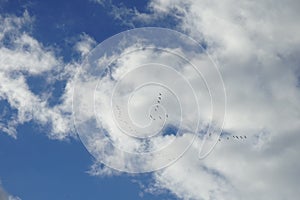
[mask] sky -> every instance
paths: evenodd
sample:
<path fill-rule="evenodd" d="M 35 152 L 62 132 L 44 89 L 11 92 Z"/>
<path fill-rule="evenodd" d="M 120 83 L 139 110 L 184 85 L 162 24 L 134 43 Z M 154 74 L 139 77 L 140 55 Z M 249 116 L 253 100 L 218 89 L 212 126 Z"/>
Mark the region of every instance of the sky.
<path fill-rule="evenodd" d="M 277 0 L 247 1 L 163 0 L 118 1 L 110 0 L 38 1 L 0 0 L 0 200 L 79 199 L 145 199 L 246 200 L 250 199 L 265 200 L 297 199 L 300 194 L 298 188 L 300 181 L 299 141 L 300 119 L 300 25 L 300 3 L 296 0 L 281 1 Z M 151 137 L 158 129 L 160 134 Z"/>

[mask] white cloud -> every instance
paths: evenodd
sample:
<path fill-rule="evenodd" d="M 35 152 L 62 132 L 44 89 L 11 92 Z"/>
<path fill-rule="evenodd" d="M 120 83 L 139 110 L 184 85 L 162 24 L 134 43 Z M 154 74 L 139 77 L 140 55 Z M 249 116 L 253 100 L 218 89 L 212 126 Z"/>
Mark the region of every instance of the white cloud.
<path fill-rule="evenodd" d="M 130 8 L 125 6 L 122 2 L 117 4 L 114 2 L 110 0 L 93 0 L 91 1 L 100 5 L 108 11 L 111 16 L 122 25 L 126 27 L 135 28 L 137 23 L 138 23 L 143 20 L 143 23 L 147 22 L 149 23 L 154 21 L 152 20 L 157 20 L 158 15 L 150 15 L 146 13 L 140 12 L 136 7 L 132 7 Z"/>
<path fill-rule="evenodd" d="M 79 40 L 75 45 L 75 47 L 74 47 L 76 51 L 77 51 L 82 55 L 80 56 L 84 56 L 88 54 L 96 44 L 96 41 L 88 35 L 84 33 L 81 35 L 80 36 Z"/>
<path fill-rule="evenodd" d="M 299 52 L 299 32 L 297 8 L 299 4 L 293 1 L 283 4 L 278 1 L 271 5 L 268 1 L 259 2 L 235 3 L 228 1 L 222 3 L 213 1 L 184 2 L 180 1 L 157 1 L 150 2 L 149 8 L 153 13 L 147 16 L 146 20 L 157 19 L 175 13 L 176 18 L 180 18 L 179 28 L 203 43 L 207 44 L 207 50 L 220 64 L 220 70 L 226 86 L 228 99 L 227 114 L 224 130 L 235 135 L 248 135 L 248 142 L 238 142 L 226 141 L 219 143 L 211 155 L 203 160 L 198 160 L 198 146 L 196 145 L 181 159 L 171 166 L 154 174 L 155 182 L 153 189 L 167 189 L 182 199 L 294 199 L 299 195 L 297 188 L 299 184 L 299 178 L 297 170 L 300 163 L 297 158 L 299 136 L 297 132 L 300 128 L 299 102 L 300 96 L 298 85 L 299 69 L 299 60 L 297 56 Z M 123 62 L 127 64 L 122 68 L 122 61 L 118 65 L 123 69 L 152 58 L 149 54 L 140 55 L 136 54 L 131 58 Z M 119 155 L 113 155 L 121 162 L 125 162 L 126 158 L 120 159 Z M 109 126 L 115 123 L 106 121 L 104 123 Z M 123 144 L 131 146 L 133 144 L 121 142 Z M 199 64 L 200 59 L 193 61 Z M 166 61 L 171 62 L 171 58 Z"/>
<path fill-rule="evenodd" d="M 197 158 L 197 145 L 193 147 L 185 156 L 173 165 L 154 174 L 155 182 L 152 190 L 167 189 L 182 199 L 293 199 L 298 197 L 299 174 L 298 170 L 300 164 L 297 154 L 300 147 L 299 143 L 300 117 L 299 67 L 300 61 L 298 57 L 300 50 L 299 2 L 295 0 L 290 0 L 286 2 L 278 1 L 250 1 L 236 2 L 231 0 L 221 1 L 187 1 L 177 0 L 173 1 L 151 0 L 148 6 L 150 14 L 129 11 L 120 12 L 126 15 L 123 19 L 132 23 L 141 20 L 146 23 L 171 15 L 179 21 L 177 28 L 188 33 L 194 38 L 207 45 L 207 50 L 220 64 L 220 69 L 226 86 L 228 102 L 227 107 L 227 115 L 224 130 L 235 135 L 248 135 L 249 141 L 244 143 L 237 143 L 229 141 L 220 142 L 210 156 L 200 162 Z"/>
<path fill-rule="evenodd" d="M 183 152 L 190 140 L 186 140 L 185 133 L 191 133 L 196 130 L 198 119 L 197 103 L 201 104 L 201 112 L 206 114 L 200 120 L 205 127 L 211 116 L 210 98 L 205 84 L 196 70 L 185 60 L 176 54 L 183 54 L 182 49 L 176 48 L 167 48 L 162 51 L 152 48 L 144 49 L 143 39 L 135 36 L 136 32 L 127 32 L 135 40 L 134 45 L 123 43 L 123 35 L 118 36 L 122 43 L 117 50 L 111 47 L 117 43 L 113 38 L 111 43 L 106 41 L 107 46 L 97 47 L 89 57 L 88 64 L 81 71 L 81 75 L 77 77 L 76 86 L 74 92 L 74 108 L 76 127 L 84 143 L 97 159 L 116 169 L 136 172 L 143 171 L 149 171 L 165 166 L 178 156 L 178 152 Z M 180 135 L 183 139 L 176 143 L 175 136 L 158 136 L 148 142 L 130 138 L 120 130 L 133 132 L 139 137 L 146 136 L 149 132 L 160 129 L 166 115 L 170 116 L 166 120 L 167 124 L 177 127 L 181 121 Z M 154 151 L 171 143 L 176 146 L 172 150 L 164 149 L 161 154 L 137 155 L 133 155 L 137 152 Z M 194 60 L 202 63 L 202 69 L 208 69 L 212 64 L 206 54 L 200 54 Z M 163 94 L 163 101 L 157 112 L 162 114 L 157 116 L 152 106 L 159 91 Z M 129 102 L 127 93 L 145 83 L 158 83 L 162 85 L 151 84 L 134 93 Z M 102 129 L 108 132 L 115 147 L 106 143 L 108 139 L 99 133 Z M 105 69 L 108 61 L 112 61 L 109 72 L 103 75 L 98 70 Z M 157 119 L 157 123 L 151 121 L 148 114 L 153 110 L 153 117 Z M 100 56 L 104 49 L 108 55 L 113 54 L 110 58 Z M 163 31 L 156 30 L 157 36 L 163 37 Z M 98 128 L 95 124 L 96 117 L 100 120 Z M 160 46 L 167 41 L 158 40 Z M 207 70 L 206 75 L 214 76 Z M 113 118 L 112 109 L 117 115 Z M 143 127 L 137 127 L 132 121 L 138 124 Z M 133 154 L 128 154 L 124 152 L 133 152 Z M 218 86 L 217 79 L 214 84 Z M 197 102 L 196 97 L 202 101 Z M 169 39 L 174 42 L 174 37 Z M 130 129 L 134 127 L 136 131 Z M 127 114 L 127 105 L 129 110 Z"/>
<path fill-rule="evenodd" d="M 42 126 L 49 125 L 51 126 L 48 136 L 58 139 L 62 139 L 66 137 L 70 134 L 72 129 L 71 116 L 71 107 L 70 102 L 67 102 L 67 94 L 62 96 L 63 103 L 50 107 L 47 98 L 33 93 L 30 89 L 27 80 L 31 76 L 38 76 L 45 77 L 46 82 L 49 86 L 57 80 L 60 80 L 64 75 L 54 75 L 59 74 L 68 73 L 62 71 L 71 71 L 74 69 L 69 69 L 77 65 L 71 63 L 65 66 L 61 59 L 55 55 L 55 52 L 51 48 L 45 47 L 28 33 L 24 29 L 31 26 L 33 20 L 25 11 L 24 15 L 20 17 L 12 16 L 0 17 L 0 60 L 1 64 L 0 71 L 0 99 L 8 102 L 11 108 L 16 110 L 16 114 L 12 114 L 10 118 L 1 120 L 0 129 L 13 137 L 17 137 L 16 127 L 20 124 L 33 120 Z"/>
<path fill-rule="evenodd" d="M 235 2 L 230 0 L 226 1 L 172 1 L 152 0 L 149 5 L 153 15 L 163 16 L 175 12 L 177 17 L 181 16 L 179 28 L 185 31 L 198 40 L 206 43 L 208 50 L 220 64 L 220 70 L 224 80 L 227 92 L 227 115 L 224 129 L 228 132 L 239 135 L 247 134 L 249 138 L 253 138 L 250 143 L 243 144 L 227 143 L 221 143 L 207 159 L 198 161 L 196 149 L 193 154 L 189 154 L 170 167 L 161 172 L 157 172 L 155 176 L 157 187 L 168 189 L 182 199 L 292 199 L 298 197 L 299 174 L 298 170 L 300 163 L 296 156 L 299 149 L 300 112 L 300 92 L 297 86 L 299 79 L 299 68 L 300 60 L 296 57 L 299 53 L 300 35 L 299 22 L 300 16 L 298 11 L 300 5 L 298 1 L 251 1 Z M 217 172 L 218 176 L 213 172 Z"/>
<path fill-rule="evenodd" d="M 89 175 L 94 176 L 99 176 L 103 177 L 108 176 L 115 176 L 123 174 L 119 171 L 113 169 L 102 164 L 103 163 L 98 163 L 96 160 L 95 162 L 90 168 L 87 172 Z"/>

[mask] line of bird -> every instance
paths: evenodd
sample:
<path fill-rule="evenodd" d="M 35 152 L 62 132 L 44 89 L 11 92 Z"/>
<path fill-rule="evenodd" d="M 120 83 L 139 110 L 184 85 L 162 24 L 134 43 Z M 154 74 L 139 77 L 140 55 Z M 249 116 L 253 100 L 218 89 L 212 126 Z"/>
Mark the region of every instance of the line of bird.
<path fill-rule="evenodd" d="M 247 139 L 247 136 L 234 136 L 233 134 L 232 138 L 236 139 L 243 140 Z M 230 137 L 228 136 L 225 138 L 228 140 L 230 140 Z M 220 138 L 217 140 L 221 141 L 221 137 L 222 137 L 221 135 Z"/>
<path fill-rule="evenodd" d="M 233 135 L 232 138 L 236 139 L 243 140 L 247 139 L 247 136 L 237 136 Z M 230 137 L 228 136 L 225 138 L 228 140 L 230 140 Z M 222 134 L 218 140 L 221 141 Z M 209 133 L 209 137 L 211 137 L 211 135 L 213 134 Z"/>
<path fill-rule="evenodd" d="M 161 103 L 162 97 L 162 93 L 160 93 L 158 94 L 157 103 L 160 104 Z M 155 110 L 155 112 L 157 112 L 159 107 L 159 105 L 156 105 Z M 155 118 L 150 114 L 150 117 L 149 115 L 150 119 L 155 120 L 157 119 Z M 159 116 L 160 120 L 162 120 L 162 118 L 163 117 Z M 164 115 L 167 117 L 165 118 L 168 118 L 168 114 Z"/>

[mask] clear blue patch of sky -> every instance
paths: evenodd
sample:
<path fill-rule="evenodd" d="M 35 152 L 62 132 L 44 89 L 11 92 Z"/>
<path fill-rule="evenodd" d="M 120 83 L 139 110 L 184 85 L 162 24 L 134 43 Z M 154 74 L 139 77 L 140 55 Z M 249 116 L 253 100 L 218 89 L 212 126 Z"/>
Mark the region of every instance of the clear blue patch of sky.
<path fill-rule="evenodd" d="M 37 200 L 43 199 L 44 200 L 63 199 L 80 200 L 85 199 L 90 200 L 109 199 L 168 199 L 173 198 L 171 194 L 165 193 L 157 196 L 145 193 L 143 198 L 139 196 L 141 189 L 137 183 L 133 183 L 133 179 L 143 183 L 149 183 L 151 176 L 150 174 L 138 175 L 134 177 L 125 174 L 111 177 L 95 177 L 91 176 L 86 173 L 92 163 L 93 158 L 79 141 L 72 139 L 69 141 L 63 141 L 49 140 L 44 133 L 39 132 L 37 126 L 30 123 L 18 127 L 18 139 L 16 140 L 0 132 L 0 174 L 1 180 L 6 189 L 11 193 L 24 199 Z"/>
<path fill-rule="evenodd" d="M 175 126 L 171 124 L 168 124 L 162 131 L 162 135 L 164 136 L 171 135 L 176 136 L 176 135 L 178 131 L 178 127 Z"/>

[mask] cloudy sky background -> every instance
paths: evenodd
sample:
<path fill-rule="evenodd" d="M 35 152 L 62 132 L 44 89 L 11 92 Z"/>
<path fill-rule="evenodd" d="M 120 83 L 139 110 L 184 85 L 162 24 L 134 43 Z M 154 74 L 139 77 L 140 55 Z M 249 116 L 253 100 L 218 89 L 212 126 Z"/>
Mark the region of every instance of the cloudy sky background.
<path fill-rule="evenodd" d="M 0 187 L 0 197 L 4 199 L 83 199 L 120 198 L 125 195 L 133 199 L 265 199 L 296 199 L 299 195 L 300 165 L 298 153 L 300 149 L 299 141 L 300 119 L 300 69 L 299 65 L 300 41 L 299 11 L 300 4 L 297 0 L 281 1 L 208 1 L 158 0 L 134 2 L 124 2 L 99 0 L 66 2 L 62 1 L 40 2 L 0 1 L 0 128 L 1 132 L 0 153 L 1 159 L 0 180 L 11 196 Z M 184 156 L 168 168 L 152 173 L 141 175 L 128 175 L 109 169 L 93 159 L 85 149 L 77 137 L 72 118 L 72 89 L 76 72 L 88 52 L 100 42 L 121 31 L 144 26 L 156 26 L 170 28 L 187 34 L 206 46 L 206 49 L 218 64 L 226 88 L 227 108 L 224 132 L 230 135 L 247 135 L 248 141 L 231 140 L 219 143 L 210 156 L 203 160 L 198 160 L 198 147 L 195 143 Z M 139 62 L 136 54 L 132 62 Z"/>

